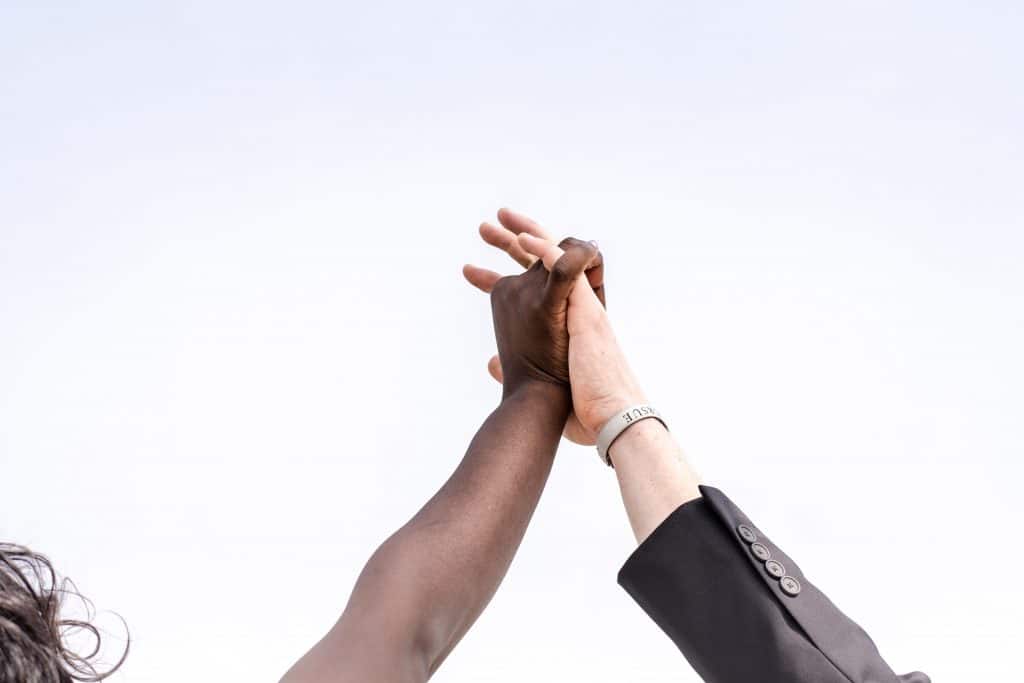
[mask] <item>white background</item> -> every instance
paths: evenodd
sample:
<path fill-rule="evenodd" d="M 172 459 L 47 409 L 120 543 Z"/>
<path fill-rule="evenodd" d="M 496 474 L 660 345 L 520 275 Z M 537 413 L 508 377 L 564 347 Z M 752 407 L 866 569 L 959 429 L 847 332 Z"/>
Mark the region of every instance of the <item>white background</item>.
<path fill-rule="evenodd" d="M 7 3 L 0 10 L 0 537 L 46 551 L 103 610 L 118 611 L 130 626 L 134 646 L 119 681 L 274 680 L 333 623 L 363 562 L 445 479 L 500 392 L 484 370 L 493 347 L 487 300 L 460 279 L 463 262 L 513 268 L 478 240 L 476 226 L 504 204 L 528 212 L 559 233 L 599 239 L 608 260 L 609 310 L 638 373 L 708 482 L 724 488 L 878 644 L 896 670 L 925 669 L 937 681 L 1019 681 L 1021 583 L 1024 363 L 1022 16 L 1019 3 L 603 3 L 301 2 Z M 613 581 L 633 544 L 612 475 L 589 450 L 565 445 L 518 557 L 494 602 L 435 678 L 439 681 L 695 681 L 684 659 Z"/>

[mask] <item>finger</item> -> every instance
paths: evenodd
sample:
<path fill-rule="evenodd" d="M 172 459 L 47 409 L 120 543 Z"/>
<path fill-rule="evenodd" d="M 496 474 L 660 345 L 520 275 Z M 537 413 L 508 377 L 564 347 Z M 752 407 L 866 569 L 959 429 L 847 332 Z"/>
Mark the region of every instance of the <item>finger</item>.
<path fill-rule="evenodd" d="M 498 213 L 499 222 L 507 229 L 516 234 L 525 233 L 530 234 L 550 242 L 554 241 L 553 236 L 541 226 L 531 219 L 507 208 L 501 208 Z"/>
<path fill-rule="evenodd" d="M 490 358 L 487 365 L 488 373 L 498 382 L 503 384 L 503 372 L 500 363 L 499 357 L 496 355 Z"/>
<path fill-rule="evenodd" d="M 603 255 L 600 251 L 597 242 L 593 241 L 586 243 L 576 238 L 568 237 L 559 242 L 559 246 L 564 250 L 573 245 L 591 244 L 597 250 L 597 254 L 585 271 L 586 276 L 591 288 L 597 296 L 603 307 L 605 306 L 604 273 L 604 268 Z"/>
<path fill-rule="evenodd" d="M 498 273 L 469 264 L 463 266 L 463 275 L 468 282 L 485 293 L 490 293 L 496 283 L 502 276 Z"/>
<path fill-rule="evenodd" d="M 485 222 L 480 225 L 479 230 L 481 236 L 485 242 L 504 251 L 521 265 L 528 268 L 536 259 L 525 252 L 516 240 L 516 234 L 505 228 Z"/>
<path fill-rule="evenodd" d="M 525 233 L 520 233 L 517 238 L 518 245 L 527 253 L 540 259 L 546 269 L 550 271 L 559 258 L 564 254 L 564 250 L 560 247 L 545 239 L 539 238 L 531 234 Z"/>
<path fill-rule="evenodd" d="M 567 238 L 561 242 L 559 247 L 548 242 L 527 234 L 520 234 L 517 239 L 525 251 L 540 258 L 545 268 L 550 271 L 561 256 L 565 253 L 562 247 L 573 246 L 594 253 L 594 257 L 586 269 L 587 279 L 603 307 L 605 302 L 603 276 L 604 269 L 603 262 L 603 256 L 597 248 L 596 242 L 584 242 L 575 238 Z"/>
<path fill-rule="evenodd" d="M 544 295 L 545 302 L 550 308 L 564 305 L 577 282 L 581 281 L 586 282 L 585 278 L 581 277 L 587 267 L 597 255 L 598 251 L 596 247 L 588 242 L 580 245 L 571 245 L 557 260 L 550 269 Z"/>

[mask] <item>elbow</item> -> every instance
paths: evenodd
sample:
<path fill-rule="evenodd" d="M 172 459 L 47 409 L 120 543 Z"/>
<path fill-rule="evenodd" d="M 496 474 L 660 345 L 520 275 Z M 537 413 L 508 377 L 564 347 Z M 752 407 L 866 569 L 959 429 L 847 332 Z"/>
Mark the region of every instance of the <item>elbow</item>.
<path fill-rule="evenodd" d="M 443 662 L 473 621 L 472 610 L 467 607 L 465 586 L 455 595 L 443 585 L 437 585 L 430 580 L 431 572 L 422 571 L 422 553 L 414 551 L 399 532 L 379 547 L 364 568 L 352 597 L 349 611 L 364 617 L 364 621 L 374 621 L 376 634 L 392 642 L 392 648 L 401 652 L 401 658 L 409 663 L 409 668 L 432 675 Z M 418 566 L 421 570 L 414 575 L 408 573 L 407 568 Z"/>
<path fill-rule="evenodd" d="M 461 614 L 455 605 L 444 605 L 432 604 L 425 607 L 417 616 L 416 624 L 411 633 L 410 646 L 411 655 L 418 664 L 422 664 L 428 676 L 433 675 L 444 661 L 472 623 L 471 615 Z"/>

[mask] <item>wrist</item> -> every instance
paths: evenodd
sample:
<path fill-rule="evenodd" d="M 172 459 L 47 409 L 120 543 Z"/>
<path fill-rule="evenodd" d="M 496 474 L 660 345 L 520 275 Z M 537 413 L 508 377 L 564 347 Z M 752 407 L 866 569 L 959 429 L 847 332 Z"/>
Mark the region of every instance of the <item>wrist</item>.
<path fill-rule="evenodd" d="M 609 420 L 613 419 L 616 415 L 630 406 L 643 405 L 649 403 L 644 393 L 637 386 L 612 393 L 601 399 L 592 403 L 588 412 L 590 427 L 596 432 L 605 426 Z"/>
<path fill-rule="evenodd" d="M 589 338 L 586 332 L 581 332 L 575 347 L 570 346 L 570 374 L 572 381 L 576 413 L 587 428 L 597 432 L 620 411 L 630 406 L 647 403 L 646 396 L 609 328 L 607 331 L 591 331 Z"/>
<path fill-rule="evenodd" d="M 523 403 L 544 405 L 549 411 L 564 412 L 567 417 L 572 408 L 571 399 L 571 392 L 567 386 L 548 381 L 537 379 L 527 379 L 517 383 L 513 386 L 506 385 L 503 390 L 502 403 Z"/>
<path fill-rule="evenodd" d="M 614 455 L 618 452 L 650 452 L 654 445 L 671 438 L 665 425 L 659 419 L 645 419 L 632 424 L 615 439 L 608 450 L 609 459 L 614 463 Z"/>

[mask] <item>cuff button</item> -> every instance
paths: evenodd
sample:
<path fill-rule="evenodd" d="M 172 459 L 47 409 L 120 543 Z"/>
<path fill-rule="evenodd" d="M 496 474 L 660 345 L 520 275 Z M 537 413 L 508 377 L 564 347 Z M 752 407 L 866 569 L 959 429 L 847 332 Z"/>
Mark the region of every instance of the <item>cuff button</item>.
<path fill-rule="evenodd" d="M 760 561 L 765 562 L 771 559 L 771 554 L 767 547 L 760 543 L 753 543 L 750 548 L 751 553 Z"/>
<path fill-rule="evenodd" d="M 753 543 L 757 540 L 757 536 L 751 528 L 745 525 L 740 525 L 736 528 L 741 538 L 748 543 Z"/>
<path fill-rule="evenodd" d="M 768 560 L 765 564 L 765 568 L 768 574 L 777 579 L 780 579 L 786 576 L 786 571 L 783 565 L 777 561 L 773 560 Z"/>
<path fill-rule="evenodd" d="M 801 591 L 801 585 L 796 579 L 790 576 L 785 576 L 780 579 L 780 587 L 787 595 L 794 596 L 798 595 Z"/>

